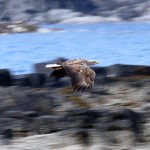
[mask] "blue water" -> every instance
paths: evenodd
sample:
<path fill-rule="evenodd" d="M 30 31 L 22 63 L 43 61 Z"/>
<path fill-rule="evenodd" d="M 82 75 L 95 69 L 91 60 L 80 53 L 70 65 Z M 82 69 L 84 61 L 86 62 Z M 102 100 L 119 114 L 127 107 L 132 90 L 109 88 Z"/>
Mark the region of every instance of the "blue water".
<path fill-rule="evenodd" d="M 13 74 L 20 74 L 33 72 L 33 64 L 50 60 L 54 59 L 58 57 L 75 58 L 84 58 L 97 60 L 101 62 L 100 66 L 106 66 L 120 63 L 127 64 L 150 65 L 150 23 L 101 23 L 97 24 L 54 24 L 45 27 L 60 28 L 65 29 L 61 32 L 41 33 L 30 33 L 18 34 L 4 35 L 0 35 L 0 68 L 9 68 Z"/>

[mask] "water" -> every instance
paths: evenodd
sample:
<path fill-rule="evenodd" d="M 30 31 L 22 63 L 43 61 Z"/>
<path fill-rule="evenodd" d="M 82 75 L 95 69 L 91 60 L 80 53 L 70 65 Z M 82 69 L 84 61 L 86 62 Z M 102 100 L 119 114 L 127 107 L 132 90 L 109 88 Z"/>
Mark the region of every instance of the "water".
<path fill-rule="evenodd" d="M 18 34 L 4 35 L 0 35 L 0 57 L 1 55 L 0 64 L 0 68 L 9 68 L 13 74 L 20 74 L 33 72 L 33 64 L 54 59 L 58 57 L 75 58 L 84 58 L 97 60 L 101 62 L 100 66 L 106 66 L 120 63 L 127 64 L 150 65 L 150 23 L 102 23 L 98 24 L 55 24 L 47 26 L 43 25 L 45 27 L 60 28 L 65 29 L 61 32 L 39 33 L 30 33 Z"/>

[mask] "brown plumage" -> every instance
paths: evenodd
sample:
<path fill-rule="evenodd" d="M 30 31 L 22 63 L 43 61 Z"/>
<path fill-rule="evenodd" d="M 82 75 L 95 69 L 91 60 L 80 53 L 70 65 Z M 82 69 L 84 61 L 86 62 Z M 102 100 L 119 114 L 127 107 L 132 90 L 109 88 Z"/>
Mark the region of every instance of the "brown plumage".
<path fill-rule="evenodd" d="M 94 71 L 87 66 L 99 63 L 96 61 L 90 61 L 83 59 L 74 59 L 76 60 L 72 60 L 66 61 L 65 62 L 58 64 L 48 65 L 45 67 L 50 67 L 54 68 L 54 72 L 58 72 L 58 70 L 60 74 L 60 70 L 65 71 L 66 73 L 71 79 L 73 90 L 74 91 L 81 91 L 88 90 L 92 88 L 94 84 L 94 80 L 96 75 Z"/>

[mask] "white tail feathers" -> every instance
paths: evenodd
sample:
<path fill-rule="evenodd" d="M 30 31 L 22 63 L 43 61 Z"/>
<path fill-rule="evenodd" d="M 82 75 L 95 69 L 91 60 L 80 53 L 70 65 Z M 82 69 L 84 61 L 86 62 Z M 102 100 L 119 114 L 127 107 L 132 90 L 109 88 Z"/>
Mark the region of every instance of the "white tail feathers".
<path fill-rule="evenodd" d="M 61 67 L 61 65 L 55 64 L 48 64 L 44 67 L 49 68 Z"/>

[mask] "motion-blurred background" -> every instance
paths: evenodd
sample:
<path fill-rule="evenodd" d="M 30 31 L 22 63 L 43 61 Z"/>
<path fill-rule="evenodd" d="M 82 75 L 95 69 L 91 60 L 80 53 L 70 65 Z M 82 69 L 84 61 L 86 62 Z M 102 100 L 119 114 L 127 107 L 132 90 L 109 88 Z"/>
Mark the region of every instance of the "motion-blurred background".
<path fill-rule="evenodd" d="M 129 1 L 131 0 L 106 0 L 108 1 L 102 0 L 86 0 L 82 1 L 76 0 L 10 0 L 4 1 L 6 0 L 1 0 L 0 3 L 0 11 L 1 9 L 0 20 L 3 22 L 10 22 L 19 21 L 32 22 L 41 23 L 45 22 L 50 23 L 67 22 L 72 20 L 72 22 L 74 18 L 77 22 L 81 20 L 76 20 L 76 17 L 93 16 L 97 16 L 97 21 L 131 21 L 136 20 L 143 21 L 147 21 L 150 19 L 149 15 L 150 11 L 150 2 L 148 1 L 136 0 Z M 87 22 L 91 20 L 87 18 Z M 96 17 L 95 19 L 90 19 L 96 21 Z"/>
<path fill-rule="evenodd" d="M 149 117 L 150 111 L 150 37 L 150 0 L 143 0 L 0 0 L 0 150 L 65 150 L 81 149 L 100 150 L 149 150 L 150 140 L 150 121 Z M 55 63 L 76 58 L 82 58 L 100 61 L 100 64 L 92 68 L 97 74 L 94 86 L 92 90 L 81 93 L 73 93 L 71 87 L 71 83 L 69 78 L 49 78 L 49 75 L 52 70 L 46 70 L 44 66 L 48 63 Z"/>

